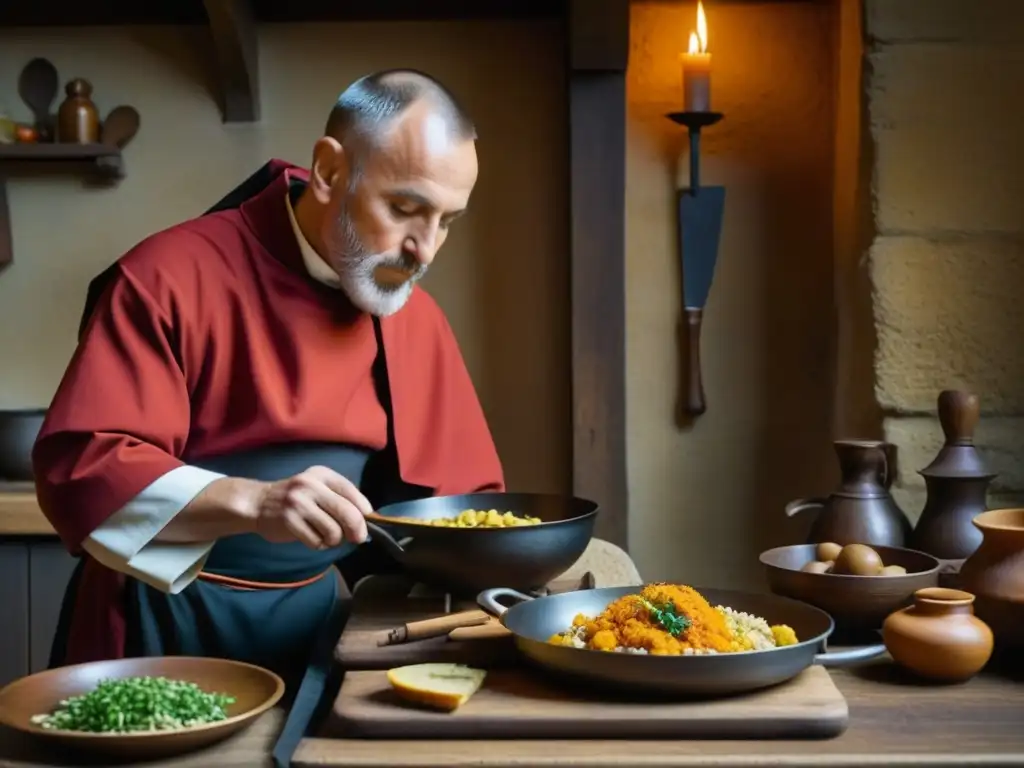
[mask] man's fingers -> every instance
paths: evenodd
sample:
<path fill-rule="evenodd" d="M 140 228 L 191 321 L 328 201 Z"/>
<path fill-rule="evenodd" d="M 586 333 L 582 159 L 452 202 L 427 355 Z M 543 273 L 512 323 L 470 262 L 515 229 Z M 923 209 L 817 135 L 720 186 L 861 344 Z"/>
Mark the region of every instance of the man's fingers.
<path fill-rule="evenodd" d="M 328 547 L 338 546 L 343 538 L 343 526 L 327 511 L 323 510 L 317 502 L 316 496 L 305 495 L 292 500 L 291 510 L 298 513 L 309 527 L 315 531 L 322 544 Z"/>
<path fill-rule="evenodd" d="M 289 531 L 296 539 L 312 549 L 317 550 L 324 548 L 324 542 L 320 537 L 297 510 L 290 510 L 284 514 L 284 521 L 285 525 Z"/>
<path fill-rule="evenodd" d="M 335 492 L 326 484 L 319 484 L 319 487 L 313 486 L 315 490 L 314 501 L 323 510 L 322 514 L 327 514 L 340 525 L 345 540 L 357 544 L 364 542 L 367 537 L 365 519 L 360 511 L 351 501 Z"/>
<path fill-rule="evenodd" d="M 373 510 L 372 506 L 355 484 L 345 477 L 327 467 L 314 467 L 310 471 L 314 472 L 317 478 L 336 494 L 348 500 L 361 515 L 371 514 Z"/>

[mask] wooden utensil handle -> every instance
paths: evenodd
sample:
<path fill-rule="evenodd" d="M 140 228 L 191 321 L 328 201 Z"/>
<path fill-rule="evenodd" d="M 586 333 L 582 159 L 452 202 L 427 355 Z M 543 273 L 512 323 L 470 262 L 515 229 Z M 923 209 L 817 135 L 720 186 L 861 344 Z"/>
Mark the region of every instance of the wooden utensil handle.
<path fill-rule="evenodd" d="M 701 365 L 700 342 L 703 310 L 699 308 L 685 308 L 685 314 L 687 326 L 688 349 L 686 412 L 690 415 L 694 416 L 702 414 L 706 411 L 706 404 L 702 376 Z"/>
<path fill-rule="evenodd" d="M 492 619 L 491 621 L 481 625 L 457 628 L 448 633 L 449 639 L 456 641 L 462 641 L 499 638 L 511 636 L 512 632 L 496 620 Z"/>
<path fill-rule="evenodd" d="M 385 644 L 395 644 L 442 636 L 459 627 L 467 627 L 484 624 L 491 618 L 489 614 L 481 610 L 475 610 L 466 611 L 408 623 L 403 626 L 390 631 L 387 635 Z"/>

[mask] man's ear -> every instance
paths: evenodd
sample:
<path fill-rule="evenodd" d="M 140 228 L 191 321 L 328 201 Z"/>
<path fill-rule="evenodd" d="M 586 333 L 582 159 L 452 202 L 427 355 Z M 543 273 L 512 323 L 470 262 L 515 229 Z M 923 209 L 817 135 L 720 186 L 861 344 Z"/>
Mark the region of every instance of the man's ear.
<path fill-rule="evenodd" d="M 310 171 L 309 188 L 317 201 L 324 205 L 329 203 L 333 188 L 347 184 L 349 171 L 346 153 L 340 143 L 332 137 L 326 136 L 321 138 L 315 143 Z"/>

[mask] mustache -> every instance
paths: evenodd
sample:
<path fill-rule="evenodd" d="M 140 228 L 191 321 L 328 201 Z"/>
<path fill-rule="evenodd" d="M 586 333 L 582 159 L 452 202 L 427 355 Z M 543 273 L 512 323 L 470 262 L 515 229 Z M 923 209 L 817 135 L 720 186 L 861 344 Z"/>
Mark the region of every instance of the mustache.
<path fill-rule="evenodd" d="M 396 257 L 384 256 L 379 256 L 374 260 L 373 269 L 384 268 L 406 273 L 412 278 L 422 276 L 426 271 L 426 266 L 420 263 L 415 257 L 410 254 L 404 252 Z"/>

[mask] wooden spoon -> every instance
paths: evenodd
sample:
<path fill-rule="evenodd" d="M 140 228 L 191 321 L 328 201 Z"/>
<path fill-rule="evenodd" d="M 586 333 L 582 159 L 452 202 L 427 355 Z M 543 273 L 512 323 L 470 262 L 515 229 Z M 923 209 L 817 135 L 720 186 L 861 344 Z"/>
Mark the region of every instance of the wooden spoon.
<path fill-rule="evenodd" d="M 31 60 L 23 69 L 19 78 L 18 91 L 21 98 L 33 113 L 35 127 L 39 133 L 40 141 L 53 141 L 52 122 L 50 110 L 59 89 L 58 71 L 49 60 L 40 57 Z"/>
<path fill-rule="evenodd" d="M 123 105 L 114 108 L 103 122 L 101 132 L 101 143 L 119 148 L 123 148 L 136 134 L 140 125 L 140 114 L 132 107 Z"/>

